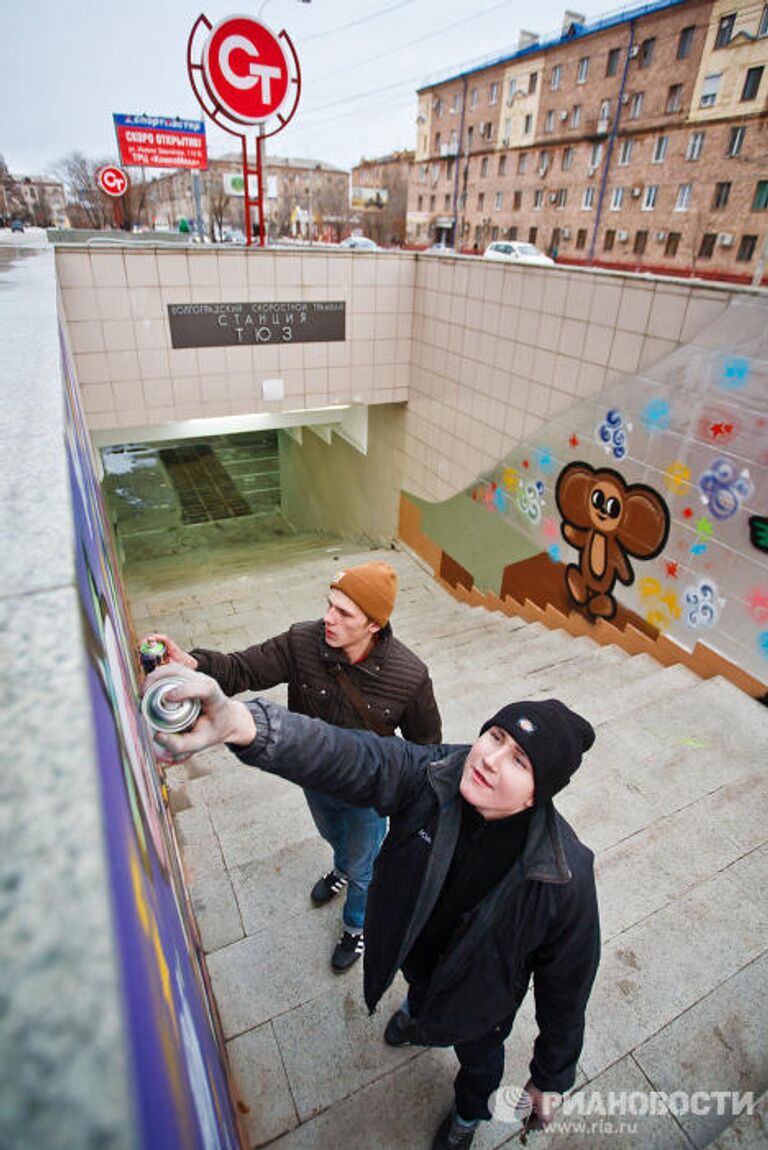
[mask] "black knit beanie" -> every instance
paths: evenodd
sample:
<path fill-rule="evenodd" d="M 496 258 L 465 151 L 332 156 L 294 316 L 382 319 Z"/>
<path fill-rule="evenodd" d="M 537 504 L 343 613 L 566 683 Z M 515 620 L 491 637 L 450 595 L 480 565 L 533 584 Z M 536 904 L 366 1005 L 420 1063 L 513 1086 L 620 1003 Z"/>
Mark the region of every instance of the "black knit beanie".
<path fill-rule="evenodd" d="M 542 805 L 567 785 L 572 775 L 580 766 L 582 754 L 592 746 L 596 734 L 588 722 L 556 698 L 540 701 L 526 701 L 509 704 L 500 710 L 481 727 L 480 735 L 494 725 L 508 732 L 525 752 L 532 764 L 535 782 L 534 805 Z"/>

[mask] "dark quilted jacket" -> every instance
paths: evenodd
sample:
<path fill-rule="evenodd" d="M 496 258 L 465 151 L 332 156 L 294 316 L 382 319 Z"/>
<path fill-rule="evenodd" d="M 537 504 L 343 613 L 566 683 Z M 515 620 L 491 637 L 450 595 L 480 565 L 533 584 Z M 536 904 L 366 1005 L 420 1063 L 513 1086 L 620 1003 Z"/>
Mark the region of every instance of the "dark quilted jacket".
<path fill-rule="evenodd" d="M 393 635 L 390 624 L 380 631 L 370 654 L 362 662 L 351 665 L 343 652 L 326 645 L 322 620 L 293 624 L 288 631 L 242 651 L 229 654 L 196 648 L 190 653 L 198 660 L 198 669 L 214 678 L 228 696 L 247 691 L 261 691 L 281 683 L 288 683 L 288 709 L 294 712 L 322 719 L 336 726 L 357 729 L 364 727 L 362 719 L 342 689 L 338 679 L 338 669 L 342 666 L 365 701 L 375 722 L 370 726 L 384 734 L 395 734 L 398 727 L 405 739 L 420 744 L 439 743 L 442 737 L 441 720 L 427 666 Z"/>

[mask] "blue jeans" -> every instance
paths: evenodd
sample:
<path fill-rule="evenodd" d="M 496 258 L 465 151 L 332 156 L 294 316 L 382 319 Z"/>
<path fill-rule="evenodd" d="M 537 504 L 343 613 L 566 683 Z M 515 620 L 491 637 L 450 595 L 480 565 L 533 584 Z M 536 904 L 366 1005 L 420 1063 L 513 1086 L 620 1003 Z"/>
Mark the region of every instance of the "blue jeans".
<path fill-rule="evenodd" d="M 354 930 L 363 929 L 368 886 L 371 880 L 374 862 L 386 833 L 386 820 L 373 809 L 356 807 L 321 792 L 305 789 L 306 798 L 318 831 L 333 849 L 333 870 L 347 878 L 348 886 L 343 915 L 344 925 Z"/>

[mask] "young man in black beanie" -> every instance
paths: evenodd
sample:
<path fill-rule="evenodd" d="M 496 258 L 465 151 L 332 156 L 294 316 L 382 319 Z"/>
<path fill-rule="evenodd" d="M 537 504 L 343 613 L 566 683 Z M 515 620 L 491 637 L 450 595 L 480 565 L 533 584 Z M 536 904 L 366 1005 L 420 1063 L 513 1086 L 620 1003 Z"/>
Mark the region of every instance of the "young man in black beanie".
<path fill-rule="evenodd" d="M 487 721 L 473 745 L 427 747 L 334 728 L 259 699 L 245 704 L 229 701 L 210 678 L 187 671 L 176 698 L 200 698 L 204 710 L 189 734 L 159 736 L 171 762 L 222 741 L 244 762 L 390 816 L 390 828 L 378 858 L 367 904 L 364 994 L 371 1014 L 400 968 L 409 984 L 408 997 L 387 1023 L 384 1038 L 391 1045 L 453 1046 L 461 1067 L 454 1082 L 454 1104 L 435 1134 L 432 1150 L 468 1150 L 480 1121 L 491 1117 L 489 1102 L 503 1075 L 504 1044 L 532 978 L 538 1027 L 526 1090 L 531 1126 L 549 1124 L 562 1093 L 572 1087 L 583 1040 L 585 1010 L 599 959 L 599 925 L 591 854 L 552 805 L 552 797 L 566 785 L 595 739 L 591 724 L 557 700 L 511 703 Z"/>

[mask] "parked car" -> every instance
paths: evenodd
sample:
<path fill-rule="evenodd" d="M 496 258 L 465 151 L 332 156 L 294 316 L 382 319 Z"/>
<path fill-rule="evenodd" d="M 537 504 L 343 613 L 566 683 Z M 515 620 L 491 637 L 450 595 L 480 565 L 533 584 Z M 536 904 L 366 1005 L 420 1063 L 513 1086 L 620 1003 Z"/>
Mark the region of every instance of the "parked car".
<path fill-rule="evenodd" d="M 425 249 L 422 254 L 429 254 L 436 255 L 447 254 L 456 255 L 455 251 L 453 247 L 442 242 L 438 242 Z"/>
<path fill-rule="evenodd" d="M 366 237 L 353 235 L 348 237 L 342 241 L 339 246 L 350 249 L 372 251 L 381 250 L 377 244 L 372 240 Z"/>
<path fill-rule="evenodd" d="M 495 241 L 488 245 L 482 257 L 491 260 L 533 265 L 554 265 L 554 260 L 548 256 L 534 245 L 529 243 L 513 241 Z"/>
<path fill-rule="evenodd" d="M 10 228 L 11 232 L 23 233 L 25 229 L 23 222 L 19 219 L 14 219 L 11 221 Z"/>

